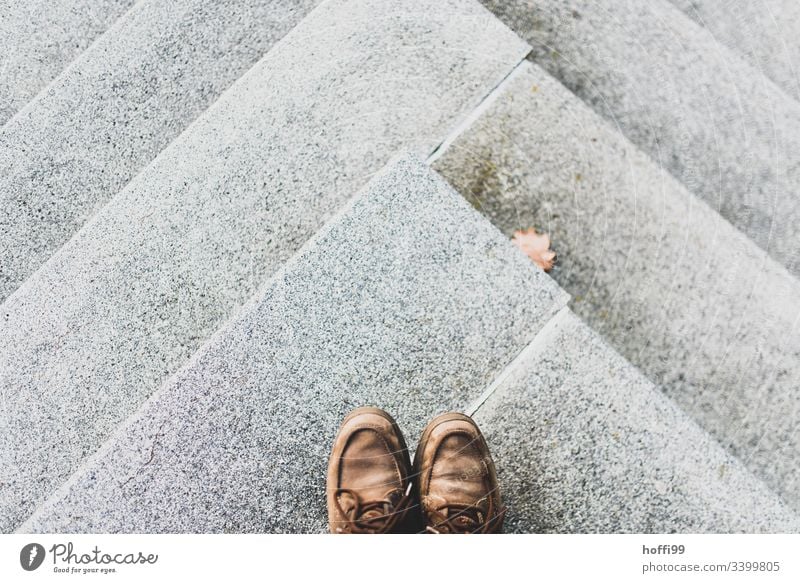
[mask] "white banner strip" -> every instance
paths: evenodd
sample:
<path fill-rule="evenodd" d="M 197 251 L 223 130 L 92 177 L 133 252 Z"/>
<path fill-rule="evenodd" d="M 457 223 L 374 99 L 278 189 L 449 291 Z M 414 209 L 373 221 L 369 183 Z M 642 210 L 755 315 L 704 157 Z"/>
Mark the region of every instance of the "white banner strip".
<path fill-rule="evenodd" d="M 137 582 L 229 580 L 234 582 L 284 580 L 287 576 L 313 580 L 344 578 L 377 582 L 440 578 L 450 581 L 502 581 L 506 580 L 553 581 L 720 581 L 800 582 L 800 535 L 578 535 L 390 536 L 271 535 L 0 535 L 0 582 L 33 581 L 92 581 Z"/>

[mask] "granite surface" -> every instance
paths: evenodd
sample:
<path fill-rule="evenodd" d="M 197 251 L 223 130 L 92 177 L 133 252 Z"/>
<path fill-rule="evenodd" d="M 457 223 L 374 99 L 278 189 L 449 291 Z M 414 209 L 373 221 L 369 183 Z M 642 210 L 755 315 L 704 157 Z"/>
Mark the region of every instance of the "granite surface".
<path fill-rule="evenodd" d="M 800 275 L 800 150 L 800 104 L 739 56 L 718 42 L 709 31 L 697 25 L 667 1 L 601 0 L 590 2 L 575 0 L 483 0 L 484 4 L 533 46 L 531 58 L 598 111 L 657 163 L 795 274 Z"/>
<path fill-rule="evenodd" d="M 40 95 L 0 130 L 0 250 L 0 301 L 4 300 L 191 123 L 310 11 L 318 0 L 182 0 L 166 2 L 147 0 L 139 3 L 84 53 Z"/>
<path fill-rule="evenodd" d="M 566 294 L 430 169 L 412 157 L 403 157 L 373 179 L 351 206 L 331 222 L 256 294 L 239 316 L 218 333 L 133 416 L 21 529 L 42 532 L 321 532 L 327 527 L 324 490 L 328 451 L 341 419 L 352 408 L 368 404 L 383 407 L 397 419 L 409 443 L 414 443 L 423 427 L 437 413 L 467 407 L 567 301 Z"/>

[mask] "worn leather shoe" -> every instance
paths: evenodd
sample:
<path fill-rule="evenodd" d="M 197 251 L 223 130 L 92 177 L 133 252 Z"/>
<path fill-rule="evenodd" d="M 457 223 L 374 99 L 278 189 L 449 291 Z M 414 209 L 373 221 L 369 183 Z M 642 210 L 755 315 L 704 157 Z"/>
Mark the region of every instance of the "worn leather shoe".
<path fill-rule="evenodd" d="M 423 524 L 426 531 L 433 533 L 501 533 L 505 513 L 500 494 L 494 465 L 484 438 L 474 421 L 468 416 L 458 413 L 446 413 L 436 417 L 424 430 L 417 449 L 414 462 L 416 493 L 421 505 Z"/>
<path fill-rule="evenodd" d="M 330 532 L 335 533 L 386 533 L 407 532 L 417 527 L 411 516 L 412 501 L 409 452 L 402 435 L 394 419 L 383 410 L 373 407 L 360 407 L 346 416 L 335 439 L 328 466 L 327 487 L 327 503 Z"/>

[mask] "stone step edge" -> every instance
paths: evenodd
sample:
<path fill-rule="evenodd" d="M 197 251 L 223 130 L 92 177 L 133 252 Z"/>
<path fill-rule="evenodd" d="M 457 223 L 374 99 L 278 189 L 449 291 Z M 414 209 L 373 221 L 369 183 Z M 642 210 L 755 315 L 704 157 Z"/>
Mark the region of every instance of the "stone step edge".
<path fill-rule="evenodd" d="M 433 166 L 437 160 L 443 156 L 447 150 L 459 137 L 463 133 L 471 128 L 492 105 L 507 89 L 517 77 L 523 74 L 526 68 L 534 67 L 541 70 L 542 74 L 546 75 L 566 89 L 583 108 L 587 108 L 595 114 L 601 122 L 621 136 L 630 147 L 638 151 L 652 163 L 657 165 L 650 155 L 634 143 L 609 121 L 597 113 L 577 95 L 568 88 L 559 80 L 538 64 L 527 59 L 523 59 L 509 73 L 486 97 L 430 155 L 426 161 L 428 165 Z M 733 230 L 747 240 L 762 260 L 769 263 L 797 286 L 800 287 L 800 278 L 791 273 L 785 265 L 774 258 L 756 243 L 744 232 L 734 225 L 709 204 L 698 196 L 680 180 L 667 171 L 666 178 L 678 184 L 690 194 L 695 204 L 705 207 Z M 800 315 L 797 322 L 800 323 Z"/>
<path fill-rule="evenodd" d="M 468 405 L 465 411 L 466 415 L 473 417 L 480 409 L 497 391 L 501 389 L 522 363 L 529 361 L 536 355 L 541 353 L 548 346 L 553 335 L 559 328 L 562 322 L 572 310 L 566 305 L 558 310 L 537 333 L 533 338 L 500 372 L 481 395 Z"/>
<path fill-rule="evenodd" d="M 572 311 L 569 306 L 564 306 L 546 323 L 538 333 L 500 373 L 481 396 L 470 405 L 465 413 L 473 418 L 490 399 L 494 394 L 498 394 L 507 389 L 506 384 L 520 369 L 524 369 L 525 364 L 536 359 L 548 350 L 553 339 L 569 317 L 578 320 L 589 329 L 595 331 Z M 746 467 L 740 458 L 730 453 L 691 416 L 680 407 L 673 400 L 662 393 L 646 375 L 624 357 L 599 334 L 598 335 L 608 350 L 617 355 L 640 374 L 650 384 L 650 392 L 659 397 L 689 426 L 695 428 L 700 433 L 708 437 L 710 442 L 718 449 L 731 465 L 740 471 L 783 506 L 786 512 L 800 525 L 800 515 L 789 506 L 782 497 L 778 494 L 759 476 Z"/>
<path fill-rule="evenodd" d="M 82 232 L 92 228 L 105 207 L 124 192 L 164 154 L 168 150 L 187 139 L 196 125 L 202 123 L 203 118 L 218 107 L 221 100 L 236 88 L 273 49 L 283 43 L 285 39 L 293 30 L 277 41 L 269 51 L 263 55 L 233 83 L 218 95 L 216 99 L 199 115 L 186 126 L 173 140 L 168 143 L 123 186 L 105 203 L 94 209 L 81 226 L 58 247 L 52 252 L 48 258 L 31 273 L 25 279 L 22 283 L 0 302 L 1 307 L 22 290 L 34 285 L 30 283 L 60 252 L 65 247 Z M 119 24 L 132 11 L 142 4 L 145 0 L 139 0 L 105 33 L 101 35 L 75 60 L 43 89 L 42 94 L 57 80 L 67 73 L 83 55 L 89 51 L 96 43 Z M 329 0 L 324 0 L 305 15 L 304 20 Z M 38 93 L 23 109 L 34 106 L 39 97 Z M 13 117 L 15 117 L 24 110 L 20 109 Z M 6 126 L 0 126 L 0 133 L 4 130 Z M 7 123 L 11 122 L 10 118 Z"/>
<path fill-rule="evenodd" d="M 432 168 L 434 164 L 458 139 L 466 131 L 487 112 L 498 98 L 505 93 L 514 80 L 530 62 L 528 58 L 530 51 L 521 59 L 514 66 L 481 100 L 478 104 L 459 121 L 457 121 L 452 130 L 435 146 L 424 162 Z"/>
<path fill-rule="evenodd" d="M 1 133 L 19 117 L 23 115 L 40 101 L 41 97 L 50 91 L 52 86 L 64 76 L 70 73 L 77 65 L 84 55 L 90 51 L 108 34 L 115 33 L 129 17 L 129 15 L 139 8 L 143 1 L 137 0 L 126 10 L 104 31 L 100 34 L 80 53 L 65 66 L 56 76 L 51 79 L 31 98 L 5 121 L 0 126 L 0 133 Z"/>
<path fill-rule="evenodd" d="M 295 29 L 330 0 L 322 0 L 302 19 L 298 25 L 276 42 L 273 46 L 233 83 L 218 96 L 211 105 L 192 121 L 148 163 L 139 170 L 109 201 L 95 209 L 81 226 L 16 288 L 5 298 L 0 301 L 0 308 L 22 290 L 29 287 L 37 274 L 47 266 L 56 255 L 84 230 L 90 229 L 106 206 L 127 189 L 138 177 L 159 160 L 164 152 L 186 139 L 196 125 L 201 124 L 206 115 L 217 109 L 221 100 L 236 88 L 259 64 L 268 54 L 286 42 Z M 425 163 L 430 167 L 434 160 L 443 154 L 452 143 L 480 117 L 480 113 L 488 109 L 512 79 L 519 68 L 525 65 L 532 49 L 527 41 L 521 40 L 528 49 L 518 57 L 518 61 L 503 78 L 482 97 L 480 102 L 470 111 L 455 119 L 452 130 L 438 139 L 426 158 Z M 144 1 L 140 0 L 125 13 L 107 32 L 111 31 L 125 17 Z M 364 175 L 368 181 L 378 173 Z M 52 83 L 66 73 L 66 69 L 50 83 Z M 484 8 L 491 18 L 498 19 Z M 93 43 L 81 55 L 88 51 L 95 44 Z M 95 38 L 96 42 L 107 33 Z M 338 211 L 328 221 L 339 215 Z M 387 164 L 394 160 L 399 156 L 394 156 Z M 5 126 L 3 125 L 0 129 L 1 133 Z M 240 306 L 240 310 L 245 306 Z"/>

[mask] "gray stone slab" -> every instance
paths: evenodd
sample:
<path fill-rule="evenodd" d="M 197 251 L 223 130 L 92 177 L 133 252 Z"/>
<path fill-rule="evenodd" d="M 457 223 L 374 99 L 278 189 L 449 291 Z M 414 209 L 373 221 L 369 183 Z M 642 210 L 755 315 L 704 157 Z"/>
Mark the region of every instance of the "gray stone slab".
<path fill-rule="evenodd" d="M 432 416 L 449 409 L 466 407 L 564 304 L 567 295 L 422 162 L 406 156 L 375 177 L 351 207 L 324 229 L 263 288 L 235 320 L 208 342 L 142 409 L 21 528 L 25 531 L 70 532 L 317 532 L 326 529 L 325 470 L 329 449 L 341 418 L 353 407 L 368 404 L 384 407 L 395 416 L 411 443 Z"/>
<path fill-rule="evenodd" d="M 334 0 L 321 5 L 275 47 L 21 287 L 0 308 L 0 476 L 0 530 L 10 530 L 87 456 L 216 330 L 287 259 L 402 146 L 429 153 L 449 131 L 527 53 L 527 46 L 478 4 L 468 0 L 396 2 L 389 6 L 382 0 Z"/>
<path fill-rule="evenodd" d="M 528 63 L 517 71 L 496 100 L 433 166 L 506 234 L 533 226 L 551 234 L 559 262 L 551 275 L 573 298 L 573 310 L 661 388 L 729 450 L 800 509 L 800 398 L 800 285 L 786 270 L 689 192 L 542 69 Z"/>
<path fill-rule="evenodd" d="M 112 30 L 101 38 L 39 96 L 0 131 L 0 259 L 0 301 L 6 298 L 149 162 L 270 49 L 272 45 L 300 21 L 319 0 L 182 0 L 167 2 L 148 0 L 138 3 Z"/>
<path fill-rule="evenodd" d="M 800 35 L 800 3 L 791 0 L 669 0 L 698 24 L 708 29 L 718 40 L 744 57 L 748 62 L 761 71 L 797 100 L 800 100 Z"/>
<path fill-rule="evenodd" d="M 1 0 L 0 5 L 0 127 L 8 120 L 63 70 L 133 4 L 135 0 Z"/>
<path fill-rule="evenodd" d="M 800 196 L 800 104 L 665 0 L 642 2 L 638 0 L 484 0 L 484 4 L 533 45 L 532 58 L 609 120 L 657 162 L 795 274 L 800 274 Z"/>
<path fill-rule="evenodd" d="M 800 532 L 800 521 L 794 513 L 682 412 L 573 314 L 567 310 L 554 319 L 474 417 L 486 435 L 497 468 L 504 501 L 509 506 L 506 522 L 508 532 L 605 533 Z"/>

